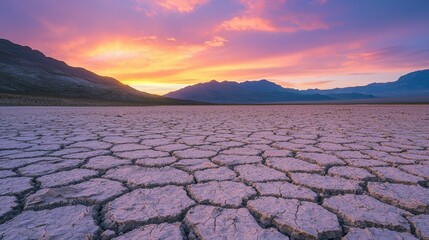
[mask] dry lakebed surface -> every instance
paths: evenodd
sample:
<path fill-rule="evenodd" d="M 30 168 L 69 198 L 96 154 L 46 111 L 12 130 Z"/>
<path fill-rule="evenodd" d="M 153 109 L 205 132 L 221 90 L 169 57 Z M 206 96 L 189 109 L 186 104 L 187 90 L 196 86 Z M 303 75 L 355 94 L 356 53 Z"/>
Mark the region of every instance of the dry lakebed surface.
<path fill-rule="evenodd" d="M 280 106 L 199 106 L 151 107 L 0 107 L 0 239 L 250 239 L 429 239 L 429 105 L 329 105 Z"/>

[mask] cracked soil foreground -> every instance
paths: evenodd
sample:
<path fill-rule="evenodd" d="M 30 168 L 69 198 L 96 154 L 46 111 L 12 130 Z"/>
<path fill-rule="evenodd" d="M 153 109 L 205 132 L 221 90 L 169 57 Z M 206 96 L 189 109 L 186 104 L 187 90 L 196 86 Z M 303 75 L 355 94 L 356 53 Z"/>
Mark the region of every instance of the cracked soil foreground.
<path fill-rule="evenodd" d="M 0 239 L 243 239 L 429 239 L 429 105 L 397 105 L 375 106 L 356 105 L 352 106 L 215 106 L 84 108 L 76 107 L 0 107 Z"/>

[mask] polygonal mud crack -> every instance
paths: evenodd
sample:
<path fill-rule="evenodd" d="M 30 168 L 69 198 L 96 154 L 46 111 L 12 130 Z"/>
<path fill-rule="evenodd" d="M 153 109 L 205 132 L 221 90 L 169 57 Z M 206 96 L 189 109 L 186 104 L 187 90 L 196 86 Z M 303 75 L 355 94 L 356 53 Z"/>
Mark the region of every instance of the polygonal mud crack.
<path fill-rule="evenodd" d="M 403 216 L 412 215 L 406 211 L 384 203 L 366 195 L 356 195 L 346 194 L 348 195 L 336 196 L 325 199 L 323 205 L 324 207 L 333 212 L 343 219 L 346 224 L 356 227 L 378 227 L 387 228 L 392 230 L 405 231 L 409 231 L 410 227 L 407 220 Z"/>
<path fill-rule="evenodd" d="M 429 189 L 418 186 L 412 186 L 400 184 L 383 183 L 379 183 L 369 182 L 368 185 L 368 191 L 370 195 L 378 199 L 383 202 L 399 207 L 412 212 L 419 213 L 429 213 Z"/>
<path fill-rule="evenodd" d="M 208 150 L 192 149 L 186 149 L 188 150 L 184 150 L 174 151 L 173 155 L 177 157 L 182 159 L 185 158 L 206 158 L 215 156 L 217 153 L 218 152 Z"/>
<path fill-rule="evenodd" d="M 275 170 L 264 165 L 259 164 L 257 165 L 243 165 L 237 166 L 234 168 L 239 174 L 239 178 L 243 181 L 249 184 L 251 184 L 254 182 L 262 182 L 278 180 L 289 180 L 285 173 Z"/>
<path fill-rule="evenodd" d="M 214 157 L 213 156 L 212 161 L 215 163 L 220 165 L 233 166 L 247 164 L 253 164 L 262 163 L 263 159 L 259 156 L 255 156 L 235 155 L 218 155 Z"/>
<path fill-rule="evenodd" d="M 11 177 L 16 176 L 18 175 L 14 172 L 10 170 L 0 170 L 0 179 L 3 178 Z"/>
<path fill-rule="evenodd" d="M 106 178 L 117 180 L 125 182 L 132 187 L 149 187 L 162 186 L 171 184 L 178 185 L 185 185 L 189 184 L 193 182 L 193 177 L 186 172 L 173 168 L 169 167 L 157 168 L 147 168 L 136 166 L 124 166 L 116 169 L 112 169 L 106 172 L 104 176 Z"/>
<path fill-rule="evenodd" d="M 85 204 L 98 204 L 103 203 L 123 193 L 127 190 L 120 182 L 100 178 L 96 178 L 88 181 L 73 185 L 70 185 L 57 188 L 50 188 L 42 189 L 27 197 L 25 204 L 26 209 L 37 208 L 35 209 L 42 208 L 64 204 L 74 204 L 78 203 Z"/>
<path fill-rule="evenodd" d="M 274 182 L 258 183 L 254 183 L 253 185 L 261 196 L 270 196 L 288 198 L 303 200 L 312 201 L 316 201 L 317 197 L 316 193 L 309 189 L 304 187 L 295 185 L 288 182 L 282 181 L 272 181 Z"/>
<path fill-rule="evenodd" d="M 152 150 L 148 149 L 150 150 L 142 150 L 132 151 L 120 152 L 116 152 L 115 155 L 122 158 L 134 159 L 151 158 L 168 157 L 169 155 L 169 153 L 168 152 L 164 152 Z"/>
<path fill-rule="evenodd" d="M 28 177 L 11 177 L 13 178 L 8 178 L 0 179 L 0 196 L 3 195 L 21 194 L 25 192 L 27 192 L 33 188 L 31 184 L 32 179 Z"/>
<path fill-rule="evenodd" d="M 414 236 L 409 233 L 398 232 L 386 229 L 376 228 L 368 228 L 362 229 L 356 228 L 352 228 L 349 232 L 343 239 L 346 240 L 364 240 L 362 239 L 371 240 L 393 239 L 404 240 L 418 240 Z"/>
<path fill-rule="evenodd" d="M 259 218 L 262 224 L 269 225 L 273 224 L 280 232 L 286 233 L 297 239 L 309 239 L 336 238 L 343 234 L 336 215 L 331 213 L 315 203 L 301 201 L 294 199 L 286 199 L 271 197 L 262 197 L 255 200 L 252 200 L 248 202 L 247 206 L 250 211 Z"/>
<path fill-rule="evenodd" d="M 423 215 L 424 214 L 420 215 L 408 217 L 417 236 L 422 239 L 425 240 L 429 239 L 429 214 Z"/>
<path fill-rule="evenodd" d="M 252 148 L 246 147 L 238 147 L 234 148 L 231 148 L 227 150 L 222 151 L 221 154 L 230 155 L 237 155 L 252 156 L 256 156 L 260 154 L 261 152 L 260 150 Z"/>
<path fill-rule="evenodd" d="M 94 177 L 98 175 L 98 172 L 93 170 L 85 169 L 75 169 L 67 171 L 63 171 L 51 174 L 45 175 L 41 177 L 37 178 L 37 181 L 41 183 L 41 187 L 43 188 L 56 187 L 58 186 L 70 184 L 76 182 L 85 180 Z"/>
<path fill-rule="evenodd" d="M 295 172 L 316 173 L 322 173 L 324 172 L 324 168 L 316 164 L 314 164 L 301 160 L 294 158 L 289 157 L 281 158 L 276 157 L 274 158 L 268 158 L 266 161 L 267 166 L 271 167 L 280 171 L 287 172 Z"/>
<path fill-rule="evenodd" d="M 364 181 L 372 180 L 376 179 L 375 175 L 371 174 L 370 172 L 365 169 L 353 167 L 345 166 L 339 166 L 337 167 L 331 167 L 328 172 L 329 175 L 343 177 L 349 179 Z"/>
<path fill-rule="evenodd" d="M 233 180 L 236 178 L 237 174 L 233 171 L 226 167 L 221 167 L 217 168 L 213 168 L 194 172 L 194 175 L 197 182 L 218 181 Z"/>
<path fill-rule="evenodd" d="M 144 238 L 149 239 L 176 240 L 180 240 L 184 239 L 182 231 L 180 227 L 180 223 L 164 223 L 160 224 L 149 224 L 129 232 L 114 239 L 117 240 L 139 240 Z"/>
<path fill-rule="evenodd" d="M 135 162 L 138 166 L 139 165 L 146 167 L 162 167 L 170 165 L 177 161 L 177 158 L 173 157 L 163 157 L 159 158 L 148 158 L 140 159 Z"/>
<path fill-rule="evenodd" d="M 313 153 L 301 152 L 297 154 L 297 157 L 302 159 L 325 167 L 346 165 L 344 161 L 333 155 L 326 154 L 322 153 Z"/>
<path fill-rule="evenodd" d="M 17 169 L 22 175 L 27 176 L 40 176 L 52 173 L 57 171 L 64 170 L 72 168 L 77 167 L 83 163 L 85 161 L 81 160 L 55 160 L 51 161 L 47 161 L 39 162 Z"/>
<path fill-rule="evenodd" d="M 361 193 L 362 189 L 359 185 L 359 181 L 344 179 L 345 178 L 336 177 L 324 176 L 316 174 L 296 173 L 291 174 L 292 181 L 296 184 L 302 185 L 325 194 L 332 195 L 336 194 L 353 193 Z"/>
<path fill-rule="evenodd" d="M 380 180 L 395 183 L 413 184 L 424 183 L 425 179 L 402 171 L 394 167 L 371 167 L 370 169 Z"/>
<path fill-rule="evenodd" d="M 226 181 L 224 182 L 211 182 L 199 184 L 189 185 L 188 188 L 190 194 L 197 202 L 202 203 L 207 203 L 224 207 L 238 207 L 242 205 L 243 201 L 247 201 L 252 196 L 256 195 L 256 191 L 251 187 L 247 186 L 240 182 L 232 182 Z"/>
<path fill-rule="evenodd" d="M 14 212 L 14 210 L 18 205 L 17 198 L 14 196 L 0 196 L 0 223 L 5 219 L 12 213 Z M 1 237 L 1 233 L 0 235 Z"/>
<path fill-rule="evenodd" d="M 420 177 L 424 178 L 429 181 L 429 164 L 423 165 L 425 164 L 421 164 L 419 165 L 410 165 L 400 166 L 399 168 L 403 171 Z"/>
<path fill-rule="evenodd" d="M 104 215 L 104 225 L 111 229 L 116 228 L 121 232 L 133 229 L 137 226 L 148 223 L 161 223 L 166 221 L 170 222 L 179 220 L 180 216 L 190 207 L 196 203 L 188 197 L 183 187 L 173 186 L 167 186 L 150 189 L 138 189 L 124 195 L 108 203 L 103 209 Z"/>
<path fill-rule="evenodd" d="M 186 171 L 190 172 L 207 169 L 216 167 L 218 166 L 210 161 L 211 160 L 205 159 L 184 159 L 177 162 L 170 166 Z"/>
<path fill-rule="evenodd" d="M 234 209 L 227 209 L 210 206 L 203 206 L 199 205 L 189 210 L 184 220 L 185 223 L 190 232 L 189 239 L 200 239 L 204 240 L 215 239 L 223 239 L 227 240 L 240 239 L 247 239 L 251 240 L 264 239 L 285 239 L 285 240 L 289 239 L 288 237 L 283 235 L 273 228 L 265 229 L 259 226 L 258 224 L 246 208 Z"/>
<path fill-rule="evenodd" d="M 100 157 L 95 157 L 90 159 L 83 167 L 91 169 L 102 170 L 106 170 L 119 166 L 126 165 L 130 165 L 133 163 L 129 160 L 126 160 L 117 158 L 112 156 L 98 156 Z"/>
<path fill-rule="evenodd" d="M 0 225 L 0 232 L 3 240 L 30 239 L 74 239 L 78 240 L 83 239 L 93 239 L 99 230 L 93 219 L 94 212 L 91 208 L 80 205 L 56 208 L 52 210 L 32 211 L 25 211 L 6 223 Z"/>

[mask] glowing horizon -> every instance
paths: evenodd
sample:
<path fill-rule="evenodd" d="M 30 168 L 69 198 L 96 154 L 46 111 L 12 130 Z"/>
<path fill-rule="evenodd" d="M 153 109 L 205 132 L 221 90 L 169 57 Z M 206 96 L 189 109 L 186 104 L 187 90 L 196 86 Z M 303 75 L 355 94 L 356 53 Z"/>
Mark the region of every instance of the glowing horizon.
<path fill-rule="evenodd" d="M 227 1 L 205 0 L 68 0 L 61 1 L 47 0 L 31 0 L 23 1 L 5 0 L 0 3 L 0 37 L 40 50 L 47 55 L 64 61 L 73 66 L 83 67 L 98 74 L 113 77 L 128 85 L 146 92 L 162 94 L 190 85 L 215 79 L 219 81 L 239 81 L 266 79 L 283 86 L 300 89 L 317 88 L 322 89 L 360 85 L 376 82 L 393 81 L 405 73 L 429 67 L 429 14 L 429 2 L 424 0 L 377 1 L 305 0 L 233 0 Z"/>

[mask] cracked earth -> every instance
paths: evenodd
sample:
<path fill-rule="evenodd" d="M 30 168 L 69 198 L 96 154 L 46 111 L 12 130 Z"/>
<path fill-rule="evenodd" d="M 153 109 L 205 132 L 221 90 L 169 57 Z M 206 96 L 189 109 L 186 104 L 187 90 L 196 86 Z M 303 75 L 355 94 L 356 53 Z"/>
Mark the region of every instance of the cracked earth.
<path fill-rule="evenodd" d="M 8 107 L 0 108 L 0 239 L 243 239 L 429 239 L 429 105 L 351 106 L 221 106 L 92 108 Z"/>

